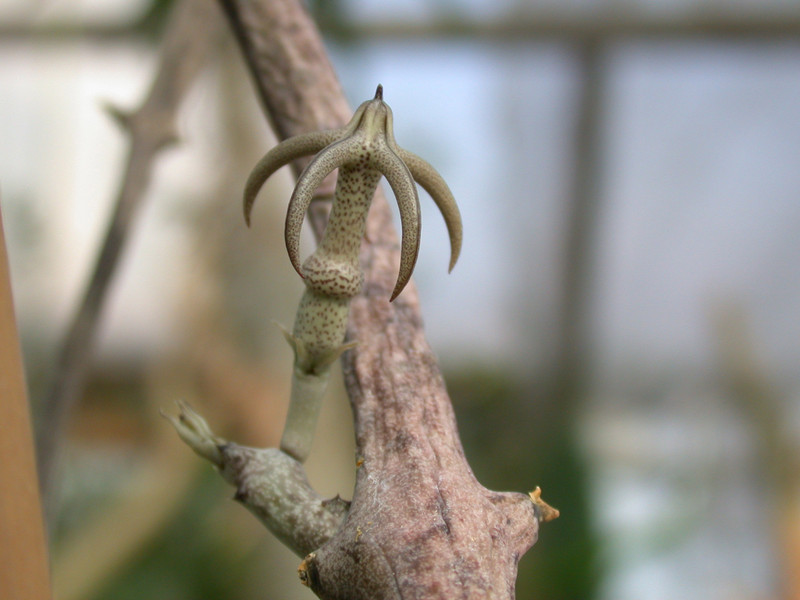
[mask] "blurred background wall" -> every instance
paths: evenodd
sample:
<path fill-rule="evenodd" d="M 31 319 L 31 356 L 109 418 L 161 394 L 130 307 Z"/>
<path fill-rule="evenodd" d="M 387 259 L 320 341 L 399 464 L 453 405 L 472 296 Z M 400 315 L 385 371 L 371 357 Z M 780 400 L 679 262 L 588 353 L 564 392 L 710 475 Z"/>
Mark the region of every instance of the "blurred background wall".
<path fill-rule="evenodd" d="M 518 598 L 630 600 L 800 598 L 800 499 L 796 461 L 800 406 L 800 5 L 786 0 L 448 0 L 317 0 L 312 5 L 347 94 L 355 107 L 383 83 L 400 144 L 432 162 L 450 184 L 463 213 L 465 242 L 459 265 L 447 276 L 447 233 L 431 201 L 422 193 L 423 239 L 416 275 L 429 339 L 444 367 L 468 456 L 481 482 L 495 489 L 529 490 L 539 484 L 563 517 L 543 527 L 540 541 L 521 563 Z M 104 315 L 89 385 L 70 426 L 62 463 L 58 522 L 53 531 L 57 598 L 312 598 L 296 581 L 296 559 L 229 498 L 233 492 L 182 446 L 157 413 L 179 398 L 198 406 L 221 435 L 251 445 L 276 445 L 286 407 L 291 355 L 273 321 L 290 326 L 302 288 L 285 255 L 281 229 L 291 182 L 287 172 L 269 182 L 247 230 L 241 214 L 241 190 L 249 169 L 274 142 L 227 30 L 178 116 L 181 142 L 161 156 Z M 88 277 L 119 180 L 128 140 L 101 109 L 106 101 L 128 109 L 138 105 L 151 82 L 159 57 L 159 39 L 172 3 L 141 0 L 10 1 L 0 6 L 0 183 L 17 306 L 33 401 L 44 392 L 60 340 Z M 340 383 L 334 381 L 309 467 L 312 480 L 324 494 L 349 496 L 352 488 L 352 425 Z"/>

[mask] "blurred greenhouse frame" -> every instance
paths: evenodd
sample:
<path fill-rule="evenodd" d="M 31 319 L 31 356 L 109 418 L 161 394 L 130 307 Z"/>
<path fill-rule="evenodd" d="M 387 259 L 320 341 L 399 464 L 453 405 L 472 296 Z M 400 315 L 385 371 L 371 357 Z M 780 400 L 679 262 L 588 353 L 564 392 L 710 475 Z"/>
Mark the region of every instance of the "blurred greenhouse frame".
<path fill-rule="evenodd" d="M 463 212 L 465 240 L 459 267 L 443 277 L 444 224 L 429 210 L 416 274 L 429 338 L 444 367 L 468 457 L 482 483 L 496 489 L 525 489 L 540 481 L 563 516 L 548 527 L 520 567 L 518 598 L 640 600 L 800 597 L 800 473 L 795 459 L 800 432 L 800 63 L 800 4 L 778 0 L 415 1 L 318 0 L 311 6 L 352 103 L 382 83 L 397 118 L 396 135 L 402 145 L 429 158 L 450 184 Z M 52 531 L 54 588 L 58 600 L 312 598 L 296 581 L 296 559 L 232 501 L 229 489 L 179 443 L 157 412 L 180 398 L 202 408 L 229 438 L 257 446 L 276 445 L 285 412 L 291 357 L 273 320 L 290 324 L 301 285 L 286 258 L 281 232 L 285 205 L 260 204 L 248 231 L 241 216 L 240 193 L 250 167 L 274 141 L 260 114 L 241 60 L 220 16 L 213 50 L 178 113 L 179 142 L 160 154 L 104 311 L 89 376 L 61 452 L 57 518 Z M 118 188 L 129 140 L 101 108 L 106 102 L 131 110 L 141 103 L 154 78 L 172 2 L 93 0 L 74 3 L 13 1 L 0 6 L 0 105 L 2 210 L 34 415 L 53 373 L 58 348 L 88 277 Z M 310 478 L 323 494 L 348 496 L 352 488 L 352 424 L 342 392 L 325 403 L 322 428 L 308 464 Z M 290 177 L 268 183 L 288 198 Z"/>

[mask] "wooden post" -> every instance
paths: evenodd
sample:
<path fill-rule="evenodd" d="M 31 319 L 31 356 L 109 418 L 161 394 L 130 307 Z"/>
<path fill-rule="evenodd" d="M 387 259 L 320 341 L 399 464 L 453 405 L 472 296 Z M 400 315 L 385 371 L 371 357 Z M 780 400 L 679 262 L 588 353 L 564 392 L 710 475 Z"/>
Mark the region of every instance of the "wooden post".
<path fill-rule="evenodd" d="M 27 395 L 14 311 L 5 241 L 0 216 L 0 596 L 8 600 L 49 600 L 51 596 L 45 533 L 43 523 Z"/>

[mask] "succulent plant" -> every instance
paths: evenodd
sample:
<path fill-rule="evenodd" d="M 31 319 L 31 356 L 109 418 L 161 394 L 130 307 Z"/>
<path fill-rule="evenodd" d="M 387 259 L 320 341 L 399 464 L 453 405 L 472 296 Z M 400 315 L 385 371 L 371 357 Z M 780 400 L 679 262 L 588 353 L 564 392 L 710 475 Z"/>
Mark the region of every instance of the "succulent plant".
<path fill-rule="evenodd" d="M 402 291 L 411 277 L 418 256 L 421 221 L 416 182 L 429 193 L 444 217 L 451 243 L 450 270 L 454 267 L 461 249 L 462 231 L 460 214 L 452 194 L 441 176 L 428 162 L 398 146 L 394 138 L 392 111 L 383 100 L 383 89 L 379 84 L 374 98 L 361 104 L 348 124 L 339 129 L 306 133 L 289 138 L 271 149 L 256 166 L 247 181 L 244 198 L 245 218 L 248 224 L 256 197 L 265 180 L 282 166 L 299 157 L 316 154 L 300 175 L 289 202 L 285 228 L 286 247 L 292 264 L 306 284 L 291 333 L 283 331 L 295 354 L 290 408 L 281 443 L 282 450 L 302 462 L 307 458 L 331 365 L 350 345 L 345 343 L 350 300 L 360 292 L 364 277 L 359 261 L 359 252 L 365 232 L 367 214 L 381 176 L 385 176 L 398 202 L 402 229 L 401 253 L 399 274 L 390 300 L 394 300 Z M 301 264 L 299 253 L 300 231 L 314 193 L 326 177 L 337 168 L 338 174 L 334 198 L 328 223 L 317 249 Z"/>

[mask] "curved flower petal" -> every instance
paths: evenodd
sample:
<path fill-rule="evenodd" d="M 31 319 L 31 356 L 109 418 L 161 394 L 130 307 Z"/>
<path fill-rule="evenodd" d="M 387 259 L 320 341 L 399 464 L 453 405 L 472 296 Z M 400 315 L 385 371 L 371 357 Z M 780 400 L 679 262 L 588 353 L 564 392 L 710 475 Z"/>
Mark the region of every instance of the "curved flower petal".
<path fill-rule="evenodd" d="M 441 175 L 426 161 L 420 157 L 399 147 L 397 151 L 401 160 L 405 163 L 414 179 L 432 198 L 443 216 L 448 232 L 451 248 L 451 257 L 448 271 L 452 271 L 459 257 L 463 238 L 463 233 L 461 215 L 452 193 Z"/>
<path fill-rule="evenodd" d="M 357 151 L 356 149 L 361 143 L 357 140 L 349 137 L 332 144 L 323 149 L 306 167 L 298 178 L 297 184 L 290 199 L 285 224 L 285 242 L 291 263 L 297 272 L 302 276 L 299 252 L 299 242 L 302 225 L 307 211 L 315 191 L 329 173 L 347 163 Z"/>
<path fill-rule="evenodd" d="M 249 176 L 245 187 L 244 198 L 244 213 L 246 222 L 249 227 L 252 208 L 258 193 L 266 180 L 281 167 L 300 157 L 317 153 L 327 146 L 342 138 L 346 133 L 345 128 L 341 129 L 304 133 L 287 139 L 272 148 L 257 164 Z"/>
<path fill-rule="evenodd" d="M 398 278 L 390 300 L 394 300 L 400 293 L 409 281 L 416 263 L 419 250 L 421 223 L 419 201 L 415 184 L 411 172 L 397 154 L 387 146 L 383 152 L 376 153 L 372 160 L 376 167 L 387 179 L 397 199 L 401 220 L 402 237 L 400 266 Z"/>
<path fill-rule="evenodd" d="M 357 129 L 366 110 L 371 101 L 369 100 L 362 103 L 356 110 L 347 125 L 340 129 L 343 138 L 353 134 Z"/>

